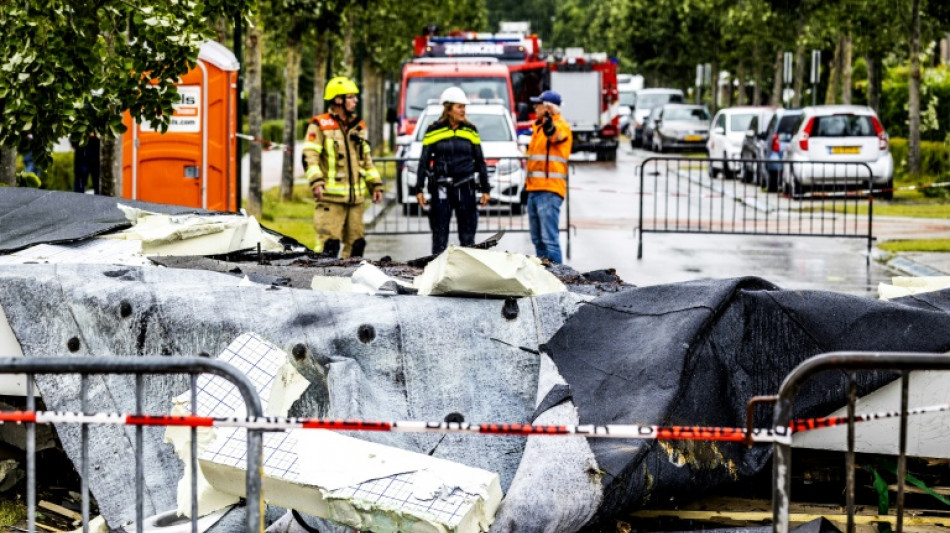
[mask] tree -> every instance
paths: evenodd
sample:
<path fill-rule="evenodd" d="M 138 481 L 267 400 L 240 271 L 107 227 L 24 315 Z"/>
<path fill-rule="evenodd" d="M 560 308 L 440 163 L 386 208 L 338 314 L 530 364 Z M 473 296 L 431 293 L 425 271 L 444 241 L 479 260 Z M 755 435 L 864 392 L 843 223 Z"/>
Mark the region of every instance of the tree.
<path fill-rule="evenodd" d="M 41 168 L 49 163 L 52 146 L 60 137 L 71 136 L 84 142 L 92 132 L 103 138 L 116 136 L 124 131 L 121 114 L 127 109 L 137 121 L 149 120 L 166 129 L 177 95 L 174 83 L 195 64 L 201 43 L 211 37 L 211 23 L 220 16 L 247 15 L 256 0 L 159 0 L 78 2 L 73 0 L 17 0 L 0 2 L 0 34 L 7 36 L 0 43 L 0 146 L 16 147 L 20 152 L 30 151 Z"/>

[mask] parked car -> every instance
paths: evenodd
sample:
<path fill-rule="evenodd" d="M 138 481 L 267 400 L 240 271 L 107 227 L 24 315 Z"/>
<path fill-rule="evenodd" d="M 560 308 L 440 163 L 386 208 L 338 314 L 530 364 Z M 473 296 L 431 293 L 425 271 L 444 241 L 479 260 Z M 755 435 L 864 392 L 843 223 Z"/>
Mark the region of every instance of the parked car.
<path fill-rule="evenodd" d="M 651 115 L 651 146 L 654 151 L 661 152 L 677 149 L 702 149 L 707 141 L 710 122 L 710 114 L 706 106 L 681 104 L 666 104 L 658 108 L 659 112 Z"/>
<path fill-rule="evenodd" d="M 754 163 L 743 163 L 742 174 L 743 181 L 752 182 L 770 192 L 776 192 L 781 171 L 784 152 L 793 134 L 798 118 L 802 113 L 802 109 L 786 109 L 778 108 L 761 132 L 752 135 L 753 130 L 759 131 L 761 125 L 758 121 L 758 117 L 754 118 L 743 142 L 741 158 L 758 160 Z"/>
<path fill-rule="evenodd" d="M 740 159 L 743 140 L 753 118 L 758 117 L 760 122 L 763 116 L 774 112 L 774 108 L 754 106 L 738 106 L 720 110 L 713 119 L 708 139 L 707 146 L 708 153 L 711 160 L 708 167 L 709 177 L 714 178 L 722 172 L 724 178 L 734 178 L 740 167 Z M 730 160 L 727 164 L 722 159 Z"/>
<path fill-rule="evenodd" d="M 520 214 L 522 210 L 525 179 L 526 172 L 522 152 L 518 143 L 515 126 L 508 106 L 498 100 L 473 100 L 466 108 L 466 117 L 478 130 L 492 188 L 491 195 L 493 204 L 510 208 L 513 214 Z M 419 125 L 411 136 L 400 137 L 397 142 L 406 146 L 407 160 L 401 175 L 398 194 L 405 213 L 410 214 L 418 213 L 418 204 L 414 195 L 409 194 L 409 188 L 416 184 L 419 161 L 422 150 L 422 141 L 427 127 L 441 116 L 443 105 L 430 103 L 419 117 Z"/>
<path fill-rule="evenodd" d="M 626 90 L 622 88 L 619 91 L 619 126 L 621 133 L 630 137 L 632 133 L 629 129 L 631 121 L 633 103 L 635 98 L 635 90 Z"/>
<path fill-rule="evenodd" d="M 769 123 L 774 114 L 774 108 L 769 114 L 757 115 L 753 117 L 743 138 L 740 150 L 740 158 L 742 162 L 739 172 L 739 177 L 743 183 L 750 183 L 755 180 L 759 165 L 756 161 L 763 159 L 767 148 L 766 130 Z"/>
<path fill-rule="evenodd" d="M 654 88 L 652 89 L 643 89 L 636 91 L 628 130 L 632 130 L 633 135 L 628 135 L 631 140 L 631 146 L 636 147 L 643 146 L 643 123 L 649 116 L 653 109 L 667 103 L 682 103 L 685 99 L 682 91 L 677 89 L 661 88 Z"/>
<path fill-rule="evenodd" d="M 808 189 L 827 186 L 846 186 L 850 184 L 867 188 L 869 179 L 873 188 L 883 190 L 881 196 L 888 199 L 893 197 L 893 161 L 889 148 L 889 138 L 874 111 L 870 107 L 845 105 L 805 107 L 796 124 L 795 131 L 784 154 L 784 160 L 791 163 L 784 165 L 781 177 L 782 189 L 793 197 L 799 197 Z M 854 165 L 840 165 L 836 163 L 851 163 Z"/>
<path fill-rule="evenodd" d="M 646 148 L 652 149 L 652 144 L 655 127 L 655 123 L 662 109 L 662 105 L 652 109 L 650 114 L 643 120 L 641 137 L 642 137 L 641 145 Z"/>

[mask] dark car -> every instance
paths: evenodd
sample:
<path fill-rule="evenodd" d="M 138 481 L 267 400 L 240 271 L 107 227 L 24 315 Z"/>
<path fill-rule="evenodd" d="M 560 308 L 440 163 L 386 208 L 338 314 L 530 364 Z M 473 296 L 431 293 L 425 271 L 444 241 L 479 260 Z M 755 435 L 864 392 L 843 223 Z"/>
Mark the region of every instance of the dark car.
<path fill-rule="evenodd" d="M 652 109 L 650 113 L 642 122 L 642 131 L 641 135 L 642 141 L 642 146 L 649 149 L 652 149 L 652 141 L 655 127 L 654 124 L 661 111 L 662 107 L 657 107 Z"/>
<path fill-rule="evenodd" d="M 782 160 L 787 146 L 795 132 L 795 126 L 802 113 L 802 109 L 777 109 L 765 128 L 756 138 L 750 139 L 748 133 L 743 144 L 743 159 L 753 159 L 758 160 L 754 168 L 743 168 L 743 177 L 751 174 L 749 181 L 753 182 L 758 186 L 766 188 L 769 193 L 778 191 L 779 180 L 782 170 Z"/>
<path fill-rule="evenodd" d="M 644 124 L 654 108 L 667 103 L 681 103 L 685 100 L 682 90 L 662 88 L 636 90 L 627 134 L 631 133 L 630 138 L 632 147 L 649 146 L 648 142 L 644 142 L 643 137 Z"/>
<path fill-rule="evenodd" d="M 740 151 L 740 158 L 743 162 L 738 175 L 743 183 L 758 182 L 757 173 L 766 171 L 764 161 L 767 157 L 768 144 L 770 140 L 767 131 L 775 110 L 770 108 L 768 112 L 753 116 L 744 135 Z"/>
<path fill-rule="evenodd" d="M 707 108 L 701 105 L 675 104 L 666 104 L 659 108 L 659 113 L 651 113 L 650 122 L 651 134 L 649 138 L 651 148 L 657 152 L 672 150 L 704 149 L 708 138 L 710 122 L 710 114 Z M 649 137 L 644 136 L 644 144 Z"/>

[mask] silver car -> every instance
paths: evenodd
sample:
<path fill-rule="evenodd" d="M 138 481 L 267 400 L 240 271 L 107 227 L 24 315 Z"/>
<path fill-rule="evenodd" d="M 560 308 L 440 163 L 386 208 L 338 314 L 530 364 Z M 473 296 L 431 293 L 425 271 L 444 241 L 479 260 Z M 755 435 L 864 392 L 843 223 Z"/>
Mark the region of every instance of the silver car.
<path fill-rule="evenodd" d="M 652 124 L 652 149 L 657 152 L 662 152 L 672 150 L 703 150 L 708 138 L 710 122 L 710 114 L 706 106 L 681 104 L 664 104 Z"/>
<path fill-rule="evenodd" d="M 785 165 L 782 171 L 781 181 L 784 192 L 799 198 L 808 188 L 829 187 L 867 187 L 869 182 L 876 189 L 880 189 L 884 198 L 892 198 L 893 176 L 893 160 L 889 150 L 889 138 L 873 109 L 863 106 L 839 105 L 805 107 L 784 155 Z"/>

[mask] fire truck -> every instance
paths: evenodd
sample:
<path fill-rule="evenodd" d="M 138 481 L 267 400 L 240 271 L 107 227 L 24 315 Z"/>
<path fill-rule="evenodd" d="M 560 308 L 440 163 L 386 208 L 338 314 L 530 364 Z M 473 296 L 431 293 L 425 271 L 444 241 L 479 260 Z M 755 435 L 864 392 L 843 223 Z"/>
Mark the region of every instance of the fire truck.
<path fill-rule="evenodd" d="M 548 64 L 548 87 L 562 95 L 563 103 L 561 107 L 562 117 L 571 126 L 573 134 L 573 151 L 595 152 L 597 161 L 615 161 L 619 140 L 619 95 L 617 77 L 617 65 L 603 53 L 586 53 L 580 48 L 570 48 L 551 56 Z"/>
<path fill-rule="evenodd" d="M 546 89 L 553 89 L 563 96 L 562 115 L 574 131 L 574 151 L 593 151 L 598 160 L 615 160 L 619 137 L 619 98 L 616 63 L 604 53 L 586 53 L 577 47 L 545 53 L 537 36 L 528 32 L 527 23 L 502 23 L 502 32 L 493 34 L 464 31 L 454 31 L 445 36 L 435 35 L 432 30 L 414 39 L 414 60 L 404 66 L 399 115 L 401 134 L 411 133 L 413 125 L 413 109 L 419 105 L 410 102 L 415 97 L 409 79 L 420 71 L 436 68 L 431 64 L 460 65 L 464 62 L 491 62 L 507 68 L 511 95 L 510 106 L 516 121 L 519 134 L 529 133 L 534 117 L 530 97 L 536 96 Z M 457 76 L 471 76 L 470 72 L 459 72 Z M 449 79 L 443 74 L 440 78 L 448 84 Z M 429 94 L 428 98 L 436 98 L 438 94 Z"/>

